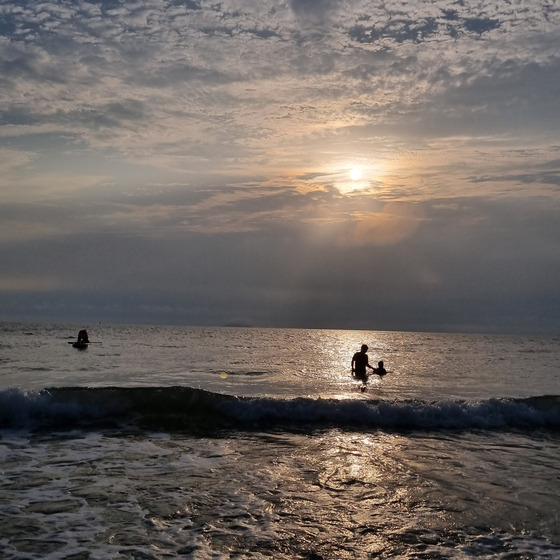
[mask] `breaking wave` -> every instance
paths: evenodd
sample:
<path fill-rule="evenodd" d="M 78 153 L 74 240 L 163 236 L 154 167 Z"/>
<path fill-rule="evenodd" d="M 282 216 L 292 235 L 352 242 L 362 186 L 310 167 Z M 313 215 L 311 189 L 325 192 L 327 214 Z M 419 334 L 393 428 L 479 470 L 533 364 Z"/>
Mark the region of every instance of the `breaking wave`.
<path fill-rule="evenodd" d="M 185 387 L 117 388 L 69 388 L 65 387 L 31 391 L 14 388 L 0 391 L 0 429 L 92 429 L 133 425 L 146 429 L 181 430 L 207 432 L 218 429 L 241 430 L 287 429 L 310 430 L 329 428 L 351 429 L 416 430 L 434 431 L 441 430 L 560 430 L 560 396 L 553 395 L 518 399 L 503 398 L 478 401 L 461 401 L 443 400 L 432 402 L 413 400 L 348 400 L 300 398 L 288 399 L 236 397 Z"/>

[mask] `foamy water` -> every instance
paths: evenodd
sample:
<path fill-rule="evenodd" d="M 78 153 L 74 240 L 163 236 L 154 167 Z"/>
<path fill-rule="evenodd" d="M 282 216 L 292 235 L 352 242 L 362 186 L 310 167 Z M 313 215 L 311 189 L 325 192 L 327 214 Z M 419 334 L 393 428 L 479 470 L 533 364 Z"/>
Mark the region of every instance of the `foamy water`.
<path fill-rule="evenodd" d="M 127 327 L 90 328 L 90 339 L 102 342 L 80 352 L 67 343 L 77 329 L 61 326 L 5 325 L 0 343 L 0 551 L 2 558 L 100 559 L 113 558 L 504 558 L 560 558 L 559 504 L 560 492 L 560 457 L 559 340 L 554 338 L 508 337 L 327 331 Z M 351 355 L 365 342 L 372 362 L 384 358 L 389 375 L 371 382 L 363 394 L 349 376 Z"/>

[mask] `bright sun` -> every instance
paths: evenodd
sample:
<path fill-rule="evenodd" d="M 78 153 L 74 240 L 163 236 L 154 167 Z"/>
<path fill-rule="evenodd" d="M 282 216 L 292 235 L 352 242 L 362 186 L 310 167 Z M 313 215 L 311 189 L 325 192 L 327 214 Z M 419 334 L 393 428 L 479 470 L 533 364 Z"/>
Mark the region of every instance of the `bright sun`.
<path fill-rule="evenodd" d="M 360 169 L 358 168 L 353 168 L 350 172 L 350 178 L 355 181 L 359 180 L 361 177 L 362 173 Z"/>

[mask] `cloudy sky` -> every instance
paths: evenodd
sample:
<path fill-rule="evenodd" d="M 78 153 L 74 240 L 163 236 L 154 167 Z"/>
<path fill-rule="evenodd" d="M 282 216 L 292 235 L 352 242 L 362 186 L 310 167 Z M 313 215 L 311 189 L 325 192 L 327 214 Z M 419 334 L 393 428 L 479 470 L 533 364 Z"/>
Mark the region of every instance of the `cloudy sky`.
<path fill-rule="evenodd" d="M 96 322 L 272 326 L 486 332 L 560 333 L 560 5 L 554 0 L 473 1 L 369 0 L 24 0 L 0 2 L 0 319 Z"/>

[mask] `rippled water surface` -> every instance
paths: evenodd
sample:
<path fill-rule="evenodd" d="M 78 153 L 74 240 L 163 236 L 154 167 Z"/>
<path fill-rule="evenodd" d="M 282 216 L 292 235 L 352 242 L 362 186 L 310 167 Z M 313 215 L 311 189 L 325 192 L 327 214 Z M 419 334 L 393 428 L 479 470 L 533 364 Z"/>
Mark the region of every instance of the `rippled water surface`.
<path fill-rule="evenodd" d="M 238 558 L 332 559 L 337 558 L 560 558 L 560 424 L 558 339 L 547 338 L 328 331 L 135 327 L 90 327 L 90 339 L 99 342 L 80 352 L 67 343 L 79 329 L 67 326 L 4 325 L 0 346 L 0 556 L 5 559 Z M 384 359 L 389 373 L 384 379 L 373 379 L 363 394 L 349 376 L 351 355 L 367 342 L 371 361 Z"/>

